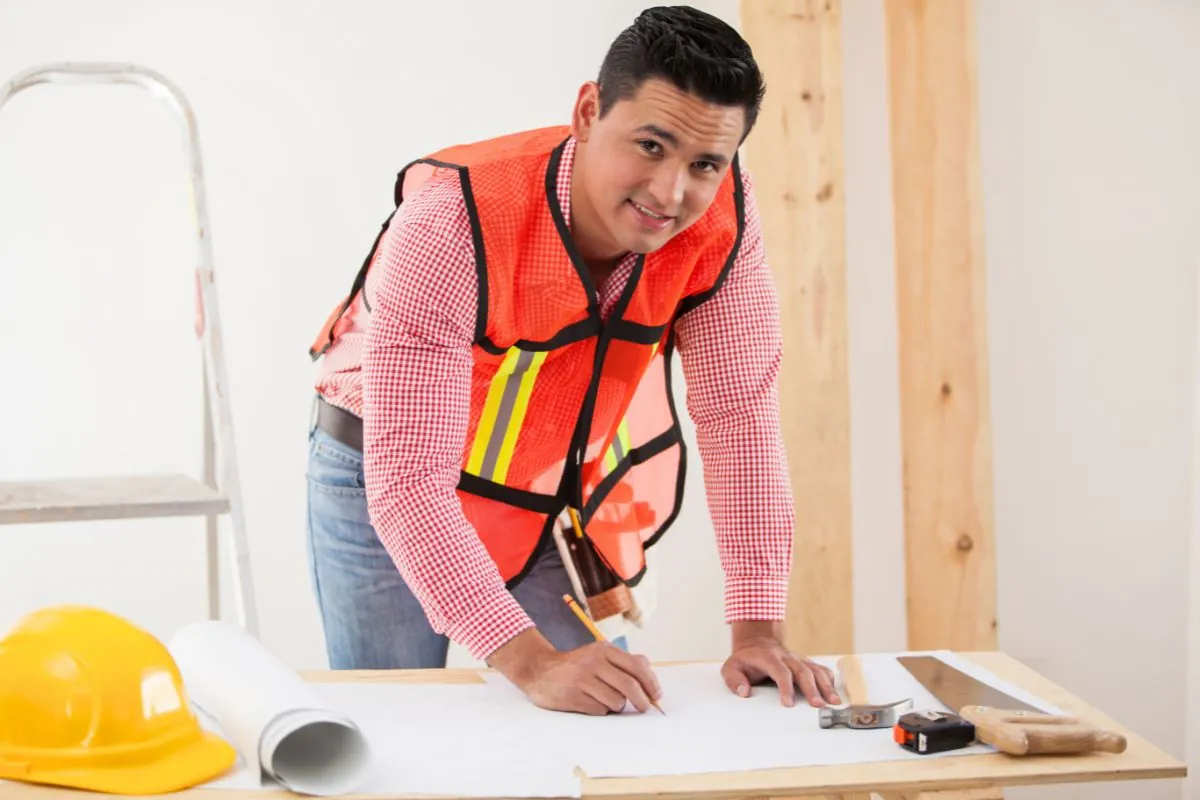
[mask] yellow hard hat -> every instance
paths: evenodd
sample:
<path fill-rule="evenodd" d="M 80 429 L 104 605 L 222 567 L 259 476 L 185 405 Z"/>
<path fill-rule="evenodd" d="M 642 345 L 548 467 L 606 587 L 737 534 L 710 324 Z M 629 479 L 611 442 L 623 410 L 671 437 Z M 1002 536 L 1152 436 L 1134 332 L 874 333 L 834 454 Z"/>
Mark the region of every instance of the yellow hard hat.
<path fill-rule="evenodd" d="M 235 763 L 237 753 L 229 743 L 201 727 L 189 704 L 180 671 L 166 647 L 152 635 L 124 619 L 103 610 L 71 604 L 39 610 L 23 618 L 0 642 L 0 778 L 119 794 L 153 794 L 181 790 L 219 777 Z"/>

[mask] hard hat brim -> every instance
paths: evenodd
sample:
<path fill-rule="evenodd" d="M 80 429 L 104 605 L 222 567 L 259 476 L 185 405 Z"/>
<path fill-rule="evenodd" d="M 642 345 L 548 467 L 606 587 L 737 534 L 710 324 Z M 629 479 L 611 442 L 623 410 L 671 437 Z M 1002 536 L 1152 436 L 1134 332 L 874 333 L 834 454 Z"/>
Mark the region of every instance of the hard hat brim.
<path fill-rule="evenodd" d="M 20 775 L 0 775 L 2 777 L 21 781 L 121 795 L 146 795 L 168 793 L 194 787 L 222 776 L 237 762 L 237 752 L 226 740 L 206 730 L 201 730 L 194 741 L 173 753 L 146 763 L 67 770 L 32 770 Z"/>

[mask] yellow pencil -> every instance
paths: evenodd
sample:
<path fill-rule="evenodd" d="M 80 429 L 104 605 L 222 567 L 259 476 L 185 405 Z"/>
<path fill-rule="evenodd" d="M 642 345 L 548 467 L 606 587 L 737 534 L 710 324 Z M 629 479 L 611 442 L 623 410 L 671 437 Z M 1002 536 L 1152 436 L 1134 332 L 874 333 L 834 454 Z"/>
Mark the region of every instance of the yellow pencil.
<path fill-rule="evenodd" d="M 583 538 L 583 532 L 578 515 L 574 508 L 568 507 L 568 513 L 573 525 L 577 538 Z"/>
<path fill-rule="evenodd" d="M 586 627 L 597 641 L 602 642 L 608 642 L 607 638 L 598 628 L 573 598 L 568 594 L 564 594 L 563 599 L 568 606 Z M 665 715 L 665 711 L 651 698 L 650 702 L 659 713 Z"/>
<path fill-rule="evenodd" d="M 574 613 L 588 629 L 597 641 L 604 642 L 608 641 L 604 635 L 596 626 L 587 614 L 586 614 L 570 594 L 564 594 L 563 599 Z"/>

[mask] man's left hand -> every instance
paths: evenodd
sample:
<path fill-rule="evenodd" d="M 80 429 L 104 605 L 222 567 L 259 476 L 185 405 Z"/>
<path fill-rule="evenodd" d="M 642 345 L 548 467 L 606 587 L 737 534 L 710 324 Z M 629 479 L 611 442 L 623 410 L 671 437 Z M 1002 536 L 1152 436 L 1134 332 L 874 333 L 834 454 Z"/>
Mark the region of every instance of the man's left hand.
<path fill-rule="evenodd" d="M 835 688 L 835 675 L 831 669 L 791 652 L 783 645 L 779 624 L 766 622 L 734 623 L 732 652 L 720 671 L 729 689 L 740 696 L 748 698 L 751 686 L 769 679 L 778 686 L 782 703 L 786 706 L 794 706 L 797 686 L 811 706 L 818 707 L 842 702 Z"/>

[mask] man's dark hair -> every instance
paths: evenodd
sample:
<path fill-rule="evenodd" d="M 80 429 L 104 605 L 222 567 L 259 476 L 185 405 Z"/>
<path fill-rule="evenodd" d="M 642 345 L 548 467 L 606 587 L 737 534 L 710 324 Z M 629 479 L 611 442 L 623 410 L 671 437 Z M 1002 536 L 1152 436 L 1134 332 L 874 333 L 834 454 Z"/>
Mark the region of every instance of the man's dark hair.
<path fill-rule="evenodd" d="M 600 116 L 604 116 L 617 101 L 634 96 L 645 80 L 654 77 L 669 81 L 682 91 L 695 95 L 708 102 L 724 105 L 740 105 L 746 110 L 745 136 L 749 133 L 756 121 L 765 91 L 765 82 L 748 44 L 733 27 L 716 17 L 687 6 L 660 6 L 647 9 L 613 41 L 603 61 L 599 75 Z"/>

